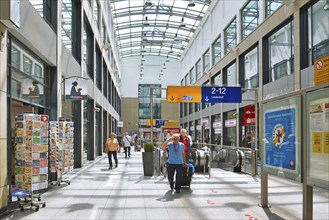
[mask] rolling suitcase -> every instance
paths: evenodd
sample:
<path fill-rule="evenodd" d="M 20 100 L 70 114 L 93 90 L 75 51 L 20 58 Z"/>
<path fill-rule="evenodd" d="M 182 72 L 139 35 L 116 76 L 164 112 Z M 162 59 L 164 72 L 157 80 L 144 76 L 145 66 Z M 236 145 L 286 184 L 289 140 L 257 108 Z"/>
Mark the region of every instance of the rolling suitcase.
<path fill-rule="evenodd" d="M 190 188 L 190 186 L 193 174 L 194 174 L 194 168 L 193 164 L 187 164 L 187 167 L 184 167 L 183 172 L 182 182 L 181 186 L 187 187 Z"/>

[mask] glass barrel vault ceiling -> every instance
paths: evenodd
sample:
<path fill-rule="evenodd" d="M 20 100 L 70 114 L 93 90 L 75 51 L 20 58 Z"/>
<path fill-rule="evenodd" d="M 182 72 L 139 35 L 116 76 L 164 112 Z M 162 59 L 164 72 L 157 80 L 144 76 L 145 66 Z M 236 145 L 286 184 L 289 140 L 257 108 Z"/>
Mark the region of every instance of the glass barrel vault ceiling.
<path fill-rule="evenodd" d="M 111 5 L 117 40 L 119 50 L 119 54 L 122 58 L 131 56 L 152 55 L 169 57 L 179 59 L 182 54 L 210 4 L 211 0 L 136 0 L 111 0 Z"/>

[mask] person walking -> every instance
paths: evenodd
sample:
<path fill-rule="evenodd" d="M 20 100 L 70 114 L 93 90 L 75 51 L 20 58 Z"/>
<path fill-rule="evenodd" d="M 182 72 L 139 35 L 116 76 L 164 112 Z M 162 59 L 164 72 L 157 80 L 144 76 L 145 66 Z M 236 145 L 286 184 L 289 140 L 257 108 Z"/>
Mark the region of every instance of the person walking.
<path fill-rule="evenodd" d="M 115 137 L 115 133 L 111 133 L 110 138 L 108 138 L 105 145 L 106 145 L 105 149 L 105 153 L 109 154 L 108 155 L 109 165 L 109 169 L 112 169 L 112 156 L 113 154 L 113 158 L 116 164 L 115 167 L 119 166 L 118 165 L 117 152 L 119 148 L 118 140 Z"/>
<path fill-rule="evenodd" d="M 125 134 L 123 138 L 123 142 L 124 148 L 125 158 L 127 158 L 127 155 L 130 159 L 130 154 L 132 142 L 132 137 L 128 135 L 128 132 L 125 132 Z"/>
<path fill-rule="evenodd" d="M 186 160 L 184 150 L 184 144 L 178 141 L 180 137 L 179 134 L 174 134 L 163 143 L 162 147 L 165 149 L 169 149 L 168 168 L 168 179 L 170 186 L 170 187 L 173 191 L 174 188 L 176 193 L 180 193 L 181 186 L 183 175 L 183 166 L 186 166 Z M 175 181 L 174 180 L 174 176 L 176 172 Z"/>
<path fill-rule="evenodd" d="M 134 140 L 134 151 L 136 152 L 140 151 L 140 140 L 138 136 L 139 135 L 135 135 Z"/>
<path fill-rule="evenodd" d="M 181 129 L 180 135 L 181 133 L 179 141 L 184 144 L 184 152 L 186 159 L 186 161 L 189 161 L 190 157 L 191 149 L 191 141 L 188 136 L 187 130 L 185 129 Z"/>

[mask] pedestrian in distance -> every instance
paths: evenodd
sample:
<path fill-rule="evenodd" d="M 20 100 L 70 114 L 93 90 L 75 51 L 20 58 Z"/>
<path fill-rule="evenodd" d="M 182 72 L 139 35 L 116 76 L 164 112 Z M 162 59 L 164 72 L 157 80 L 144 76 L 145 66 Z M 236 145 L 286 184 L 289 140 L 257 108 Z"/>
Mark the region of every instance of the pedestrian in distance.
<path fill-rule="evenodd" d="M 184 144 L 184 152 L 186 159 L 186 161 L 189 161 L 189 159 L 191 151 L 191 141 L 189 137 L 188 136 L 187 130 L 185 129 L 181 129 L 180 135 L 181 133 L 179 141 Z"/>
<path fill-rule="evenodd" d="M 186 166 L 186 160 L 184 150 L 184 144 L 180 142 L 179 141 L 180 135 L 178 134 L 174 134 L 168 139 L 163 143 L 162 147 L 165 149 L 169 149 L 168 166 L 168 179 L 170 186 L 170 187 L 173 191 L 174 188 L 176 193 L 180 193 L 183 175 L 183 167 Z M 174 179 L 174 174 L 175 176 L 175 182 Z"/>
<path fill-rule="evenodd" d="M 125 134 L 123 138 L 123 142 L 124 148 L 125 158 L 127 158 L 127 155 L 130 159 L 130 155 L 131 147 L 133 144 L 132 137 L 128 135 L 128 132 L 125 132 Z"/>
<path fill-rule="evenodd" d="M 115 167 L 119 166 L 118 165 L 117 153 L 119 149 L 119 145 L 118 141 L 115 137 L 115 133 L 111 133 L 110 138 L 107 139 L 105 146 L 104 152 L 108 154 L 109 168 L 110 169 L 112 169 L 112 155 L 115 162 Z"/>

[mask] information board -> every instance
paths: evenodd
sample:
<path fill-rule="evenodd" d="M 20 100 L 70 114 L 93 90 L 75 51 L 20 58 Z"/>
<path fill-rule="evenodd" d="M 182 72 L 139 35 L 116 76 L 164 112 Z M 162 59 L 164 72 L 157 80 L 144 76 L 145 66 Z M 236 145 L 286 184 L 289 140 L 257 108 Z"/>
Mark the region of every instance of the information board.
<path fill-rule="evenodd" d="M 199 86 L 168 86 L 167 89 L 167 101 L 170 102 L 175 102 L 194 103 L 201 102 L 201 87 Z"/>
<path fill-rule="evenodd" d="M 207 86 L 203 86 L 202 89 L 202 102 L 211 103 L 241 103 L 242 99 L 242 92 L 241 87 L 227 87 L 229 86 L 223 87 Z"/>
<path fill-rule="evenodd" d="M 323 90 L 307 94 L 306 98 L 307 130 L 307 154 L 308 158 L 307 169 L 307 185 L 315 185 L 329 190 L 329 104 L 328 89 Z"/>
<path fill-rule="evenodd" d="M 267 103 L 261 106 L 261 110 L 263 119 L 262 133 L 263 139 L 261 149 L 263 149 L 263 170 L 269 173 L 298 181 L 300 181 L 300 166 L 301 168 L 300 159 L 301 134 L 300 123 L 301 119 L 300 114 L 300 96 Z"/>

